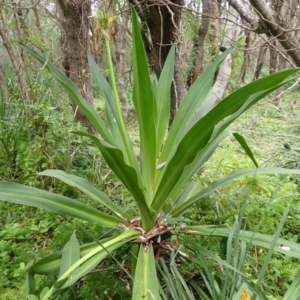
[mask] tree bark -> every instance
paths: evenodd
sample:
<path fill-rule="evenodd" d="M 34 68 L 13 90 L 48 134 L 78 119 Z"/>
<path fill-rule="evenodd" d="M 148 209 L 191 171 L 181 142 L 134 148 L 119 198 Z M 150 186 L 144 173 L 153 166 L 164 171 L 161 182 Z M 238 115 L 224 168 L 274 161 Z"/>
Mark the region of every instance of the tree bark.
<path fill-rule="evenodd" d="M 121 22 L 118 22 L 118 28 L 116 33 L 117 34 L 113 36 L 116 47 L 116 58 L 118 67 L 117 78 L 117 84 L 120 100 L 122 104 L 122 110 L 124 118 L 126 119 L 128 115 L 128 100 L 126 94 L 125 81 L 127 68 L 126 59 L 126 51 L 127 29 L 130 15 L 130 11 L 127 2 L 123 9 Z"/>
<path fill-rule="evenodd" d="M 294 38 L 289 29 L 285 21 L 284 22 L 285 17 L 276 15 L 281 10 L 280 2 L 277 7 L 278 9 L 277 13 L 274 9 L 276 9 L 275 5 L 273 10 L 270 6 L 268 2 L 261 0 L 249 0 L 249 2 L 242 0 L 229 0 L 229 2 L 236 10 L 240 15 L 242 19 L 248 23 L 250 29 L 259 34 L 265 33 L 267 35 L 271 37 L 276 38 L 293 60 L 297 66 L 300 66 L 300 45 L 297 39 Z M 255 12 L 251 9 L 254 8 Z M 251 8 L 250 3 L 252 6 Z"/>
<path fill-rule="evenodd" d="M 207 0 L 203 0 L 205 1 L 202 1 L 202 10 L 201 25 L 199 26 L 198 33 L 194 41 L 193 51 L 197 54 L 193 56 L 192 66 L 187 82 L 187 85 L 190 87 L 196 80 L 198 77 L 203 71 L 203 61 L 204 57 L 205 41 L 208 34 L 210 25 L 211 5 L 211 1 Z"/>
<path fill-rule="evenodd" d="M 267 48 L 266 44 L 264 44 L 260 46 L 255 70 L 253 80 L 257 80 L 259 77 L 264 63 L 264 59 L 266 52 L 268 48 Z"/>
<path fill-rule="evenodd" d="M 66 75 L 72 80 L 79 90 L 84 98 L 93 106 L 92 82 L 89 73 L 89 68 L 87 54 L 90 50 L 90 41 L 89 34 L 91 10 L 91 0 L 58 0 L 58 3 L 61 10 L 59 20 L 62 29 L 61 42 L 61 47 L 64 58 L 63 59 L 63 65 Z M 75 113 L 75 120 L 81 122 L 86 126 L 90 127 L 88 120 L 78 108 L 74 102 L 72 102 L 72 106 Z"/>

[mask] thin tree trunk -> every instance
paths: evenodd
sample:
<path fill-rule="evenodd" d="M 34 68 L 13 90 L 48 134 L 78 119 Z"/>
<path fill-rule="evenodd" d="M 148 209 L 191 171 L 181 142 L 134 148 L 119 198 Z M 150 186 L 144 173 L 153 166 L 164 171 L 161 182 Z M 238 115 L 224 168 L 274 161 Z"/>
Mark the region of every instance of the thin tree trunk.
<path fill-rule="evenodd" d="M 7 84 L 5 77 L 5 75 L 0 65 L 0 108 L 2 110 L 1 108 L 4 108 L 4 103 L 9 101 L 9 96 Z"/>
<path fill-rule="evenodd" d="M 192 65 L 189 76 L 187 80 L 187 84 L 189 88 L 194 82 L 195 82 L 198 77 L 203 71 L 204 56 L 205 42 L 207 35 L 209 31 L 210 23 L 210 19 L 211 9 L 210 2 L 209 0 L 206 0 L 202 1 L 202 10 L 201 25 L 199 26 L 198 33 L 194 40 L 193 52 L 197 53 L 193 57 Z"/>
<path fill-rule="evenodd" d="M 265 55 L 268 48 L 267 48 L 265 44 L 264 44 L 261 46 L 260 47 L 257 60 L 256 66 L 254 74 L 254 76 L 253 80 L 257 80 L 259 78 L 264 62 Z"/>
<path fill-rule="evenodd" d="M 21 60 L 17 52 L 16 54 L 13 48 L 12 43 L 8 36 L 8 30 L 5 24 L 6 24 L 2 14 L 1 15 L 1 19 L 2 23 L 0 27 L 0 35 L 2 38 L 4 47 L 5 47 L 7 51 L 11 61 L 13 65 L 14 70 L 17 76 L 18 81 L 21 94 L 22 99 L 27 102 L 29 101 L 29 95 L 28 95 L 26 83 L 23 76 L 21 66 Z"/>
<path fill-rule="evenodd" d="M 218 55 L 220 50 L 218 49 L 220 48 L 219 41 L 219 29 L 220 25 L 219 18 L 219 6 L 217 2 L 218 1 L 211 1 L 210 4 L 210 13 L 212 17 L 210 20 L 210 23 L 208 37 L 209 42 L 208 46 L 209 52 L 213 60 L 217 55 Z"/>
<path fill-rule="evenodd" d="M 44 41 L 43 34 L 42 30 L 41 25 L 39 14 L 37 8 L 37 6 L 35 6 L 33 7 L 33 11 L 35 18 L 36 26 L 38 30 L 39 34 L 39 38 L 42 44 L 46 43 Z M 35 0 L 31 0 L 31 3 L 34 4 L 35 2 Z"/>
<path fill-rule="evenodd" d="M 240 74 L 240 81 L 243 83 L 245 83 L 246 74 L 249 73 L 249 59 L 250 61 L 249 54 L 249 49 L 251 45 L 250 45 L 251 43 L 250 32 L 246 32 L 245 47 L 243 55 L 244 55 L 243 63 Z"/>
<path fill-rule="evenodd" d="M 173 82 L 171 90 L 171 100 L 170 117 L 170 121 L 169 125 L 171 125 L 179 106 L 181 102 L 184 98 L 186 94 L 186 89 L 184 80 L 183 75 L 183 69 L 182 67 L 183 63 L 181 57 L 180 49 L 180 45 L 178 45 L 176 51 L 175 55 L 174 74 Z"/>
<path fill-rule="evenodd" d="M 283 88 L 281 87 L 275 91 L 275 99 L 274 97 L 273 102 L 274 106 L 280 108 L 281 100 L 280 95 L 282 94 L 283 90 Z M 281 71 L 287 68 L 286 67 L 287 62 L 283 55 L 278 55 L 278 62 L 277 71 Z M 285 50 L 281 49 L 279 49 L 283 51 Z"/>
<path fill-rule="evenodd" d="M 225 94 L 227 86 L 229 82 L 232 70 L 231 66 L 232 64 L 232 56 L 228 55 L 224 60 L 220 67 L 219 66 L 219 71 L 211 92 L 216 98 L 215 105 L 219 103 L 223 98 Z M 227 16 L 228 20 L 230 20 L 233 22 L 227 21 L 224 30 L 223 46 L 227 48 L 231 46 L 235 36 L 237 27 L 233 24 L 237 21 L 236 12 L 230 6 Z"/>
<path fill-rule="evenodd" d="M 278 53 L 276 40 L 275 40 L 269 44 L 271 44 L 273 46 L 269 48 L 270 54 L 270 60 L 269 67 L 270 65 L 269 72 L 271 74 L 277 71 L 278 63 Z"/>

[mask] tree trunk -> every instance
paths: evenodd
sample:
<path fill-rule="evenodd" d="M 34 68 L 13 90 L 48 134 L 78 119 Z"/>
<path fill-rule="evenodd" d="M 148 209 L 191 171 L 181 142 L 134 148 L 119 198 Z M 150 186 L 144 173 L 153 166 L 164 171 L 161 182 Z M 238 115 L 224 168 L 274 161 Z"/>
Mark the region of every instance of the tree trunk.
<path fill-rule="evenodd" d="M 219 69 L 218 75 L 214 84 L 211 92 L 214 96 L 216 98 L 215 105 L 219 103 L 223 98 L 225 94 L 227 85 L 228 85 L 230 79 L 232 68 L 231 70 L 232 60 L 232 56 L 228 55 L 224 60 Z M 230 6 L 227 16 L 228 21 L 225 25 L 224 31 L 223 44 L 224 47 L 227 48 L 231 46 L 235 37 L 237 28 L 235 24 L 237 20 L 236 16 L 237 14 Z"/>
<path fill-rule="evenodd" d="M 220 43 L 219 45 L 219 29 L 220 25 L 219 18 L 219 6 L 217 2 L 215 1 L 210 1 L 210 12 L 212 17 L 210 20 L 210 24 L 208 36 L 209 42 L 208 46 L 209 52 L 214 61 L 215 57 L 219 54 Z"/>
<path fill-rule="evenodd" d="M 268 48 L 267 48 L 266 44 L 264 44 L 260 46 L 258 56 L 253 80 L 257 80 L 259 77 L 264 63 L 264 59 L 266 52 Z"/>
<path fill-rule="evenodd" d="M 243 55 L 244 55 L 242 68 L 241 69 L 240 76 L 239 80 L 243 83 L 245 83 L 246 74 L 249 73 L 249 60 L 250 62 L 249 48 L 251 47 L 251 43 L 250 32 L 246 32 L 245 35 L 246 35 L 244 52 Z"/>
<path fill-rule="evenodd" d="M 5 106 L 5 102 L 8 102 L 9 98 L 8 87 L 7 88 L 7 83 L 5 79 L 5 75 L 0 65 L 0 111 L 1 109 L 0 113 L 3 112 L 4 106 Z"/>
<path fill-rule="evenodd" d="M 278 57 L 277 44 L 275 39 L 272 43 L 269 43 L 273 46 L 269 48 L 270 54 L 270 60 L 269 67 L 270 65 L 269 72 L 271 74 L 277 71 L 278 61 Z"/>
<path fill-rule="evenodd" d="M 35 6 L 33 7 L 33 11 L 35 18 L 36 26 L 39 33 L 39 36 L 40 42 L 44 44 L 45 42 L 43 36 L 43 34 L 41 25 L 40 18 L 37 8 L 37 6 Z M 34 0 L 31 0 L 31 2 L 34 6 L 35 2 Z"/>
<path fill-rule="evenodd" d="M 22 99 L 27 102 L 29 101 L 29 95 L 28 95 L 26 83 L 23 76 L 21 66 L 21 59 L 18 53 L 18 52 L 13 49 L 13 44 L 9 37 L 8 33 L 8 29 L 6 25 L 7 23 L 4 19 L 3 15 L 1 13 L 0 15 L 2 24 L 0 26 L 0 35 L 2 38 L 4 47 L 5 47 L 7 51 L 11 61 L 13 65 L 14 70 L 17 76 L 17 77 Z"/>
<path fill-rule="evenodd" d="M 205 41 L 208 34 L 210 25 L 211 5 L 209 0 L 205 0 L 203 1 L 202 2 L 202 10 L 201 25 L 199 26 L 198 33 L 194 41 L 193 52 L 197 53 L 195 54 L 197 55 L 193 55 L 192 67 L 190 71 L 189 78 L 188 76 L 187 83 L 188 87 L 189 87 L 195 82 L 198 77 L 203 71 L 204 66 L 203 65 L 204 61 L 204 57 Z"/>
<path fill-rule="evenodd" d="M 87 57 L 87 54 L 90 50 L 90 41 L 89 34 L 91 10 L 91 0 L 58 0 L 59 6 L 61 11 L 59 20 L 62 29 L 61 42 L 61 47 L 64 58 L 63 59 L 63 65 L 66 75 L 72 80 L 79 90 L 84 98 L 93 106 L 92 82 L 89 73 L 89 69 Z M 72 106 L 75 113 L 75 120 L 81 122 L 87 126 L 90 127 L 88 120 L 78 108 L 74 102 L 72 102 Z"/>

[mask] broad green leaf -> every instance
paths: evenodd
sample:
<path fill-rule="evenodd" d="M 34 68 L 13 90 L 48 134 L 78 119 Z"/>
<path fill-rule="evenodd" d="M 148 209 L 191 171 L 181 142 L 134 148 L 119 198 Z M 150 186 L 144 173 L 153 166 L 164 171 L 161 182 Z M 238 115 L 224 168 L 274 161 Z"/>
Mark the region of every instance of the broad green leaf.
<path fill-rule="evenodd" d="M 40 298 L 42 298 L 46 295 L 49 290 L 49 287 L 44 287 L 41 293 L 40 294 Z"/>
<path fill-rule="evenodd" d="M 136 238 L 136 236 L 140 235 L 140 232 L 135 230 L 127 230 L 118 236 L 107 241 L 101 245 L 99 245 L 94 249 L 86 254 L 71 266 L 58 278 L 56 282 L 49 291 L 42 299 L 43 300 L 49 299 L 49 297 L 57 292 L 56 286 L 61 282 L 63 283 L 60 289 L 63 289 L 73 284 L 79 279 L 85 275 L 89 272 L 104 258 L 112 251 L 117 248 L 131 240 Z"/>
<path fill-rule="evenodd" d="M 140 233 L 136 231 L 134 233 L 133 230 L 129 238 L 123 238 L 124 234 L 122 232 L 121 237 L 117 237 L 108 242 L 102 243 L 97 243 L 103 248 L 98 253 L 94 255 L 85 262 L 82 265 L 72 272 L 72 276 L 67 278 L 69 279 L 63 284 L 62 288 L 66 288 L 72 285 L 95 268 L 104 258 L 110 255 L 115 250 L 121 246 L 136 238 Z M 127 231 L 126 234 L 127 236 Z"/>
<path fill-rule="evenodd" d="M 245 107 L 243 111 L 244 111 L 264 97 L 279 87 L 287 83 L 292 80 L 287 80 L 288 77 L 298 72 L 298 69 L 288 69 L 283 71 L 269 75 L 253 82 L 239 89 L 228 96 L 224 99 L 213 109 L 208 113 L 216 117 L 211 119 L 215 124 L 232 115 L 239 111 L 248 100 L 249 100 L 247 107 Z M 218 120 L 218 122 L 215 121 Z"/>
<path fill-rule="evenodd" d="M 257 168 L 258 168 L 258 163 L 257 163 L 253 154 L 245 139 L 244 138 L 244 137 L 237 133 L 233 133 L 233 135 L 236 139 L 246 152 L 249 157 Z"/>
<path fill-rule="evenodd" d="M 231 227 L 223 227 L 212 225 L 204 225 L 200 226 L 187 226 L 183 231 L 187 233 L 205 236 L 228 237 L 231 231 Z M 240 229 L 238 239 L 250 243 L 253 245 L 269 249 L 274 241 L 274 236 L 252 232 L 250 231 L 241 230 Z M 281 238 L 278 238 L 275 244 L 274 251 L 279 252 L 292 257 L 296 258 L 300 258 L 300 244 Z"/>
<path fill-rule="evenodd" d="M 273 167 L 270 168 L 246 169 L 242 169 L 231 172 L 230 174 L 224 177 L 218 179 L 198 193 L 196 194 L 185 202 L 178 206 L 173 208 L 170 213 L 173 217 L 177 217 L 186 211 L 186 209 L 205 196 L 217 189 L 228 184 L 232 181 L 242 176 L 253 176 L 267 174 L 273 175 L 276 174 L 300 174 L 300 169 L 288 169 Z"/>
<path fill-rule="evenodd" d="M 152 244 L 150 242 L 149 246 L 145 246 L 141 243 L 140 247 L 137 265 L 134 280 L 133 289 L 132 300 L 140 299 L 151 300 L 157 300 L 161 299 L 159 293 L 159 285 L 155 265 L 156 265 L 153 248 Z"/>
<path fill-rule="evenodd" d="M 89 259 L 79 267 L 71 273 L 71 276 L 63 281 L 63 283 L 60 288 L 64 289 L 69 287 L 75 283 L 81 278 L 86 275 L 90 272 L 101 263 L 102 260 L 108 256 L 115 250 L 121 246 L 128 242 L 128 240 L 125 240 L 108 246 L 102 245 L 105 247 L 95 255 Z"/>
<path fill-rule="evenodd" d="M 158 156 L 161 147 L 164 140 L 168 125 L 169 121 L 170 111 L 170 100 L 171 86 L 173 79 L 174 70 L 175 50 L 175 46 L 172 46 L 169 53 L 160 76 L 157 87 L 157 92 L 156 96 L 157 102 L 157 143 L 156 156 Z"/>
<path fill-rule="evenodd" d="M 29 268 L 29 271 L 33 274 L 46 275 L 51 273 L 54 271 L 58 270 L 61 264 L 62 252 L 63 251 L 59 251 L 45 257 L 36 262 L 36 263 Z M 80 246 L 80 257 L 82 257 L 95 249 L 99 246 L 99 242 L 101 244 L 105 243 L 110 240 L 112 239 L 110 238 L 105 238 L 107 239 L 102 239 L 98 242 L 94 242 Z"/>
<path fill-rule="evenodd" d="M 183 100 L 176 114 L 171 127 L 160 158 L 159 163 L 166 161 L 170 155 L 176 148 L 179 142 L 182 137 L 183 131 L 187 131 L 191 126 L 189 128 L 185 128 L 187 124 L 189 119 L 193 116 L 207 97 L 210 91 L 216 71 L 227 55 L 228 55 L 235 49 L 232 47 L 228 49 L 221 55 L 200 75 L 196 81 L 189 90 L 186 96 Z M 207 107 L 202 107 L 201 115 L 196 114 L 197 119 L 199 119 L 206 113 L 210 110 L 211 106 Z"/>
<path fill-rule="evenodd" d="M 125 163 L 123 153 L 121 150 L 103 141 L 92 135 L 79 131 L 74 131 L 76 134 L 89 137 L 99 149 L 105 160 L 109 166 L 114 172 L 125 186 L 130 192 L 137 204 L 142 220 L 143 226 L 145 230 L 149 230 L 154 226 L 154 221 L 152 217 L 143 192 L 139 185 L 138 175 L 139 173 L 133 168 Z"/>
<path fill-rule="evenodd" d="M 112 138 L 110 134 L 107 129 L 105 124 L 101 118 L 88 102 L 83 98 L 77 88 L 71 80 L 65 75 L 61 72 L 53 65 L 36 52 L 27 46 L 21 43 L 19 43 L 21 47 L 25 49 L 29 53 L 33 56 L 41 63 L 45 66 L 45 67 L 53 76 L 68 93 L 72 99 L 89 120 L 93 126 L 105 141 L 112 143 Z"/>
<path fill-rule="evenodd" d="M 162 174 L 159 179 L 156 193 L 151 204 L 151 208 L 155 211 L 158 211 L 168 198 L 169 195 L 173 188 L 175 187 L 183 173 L 185 167 L 192 163 L 195 158 L 201 150 L 205 148 L 208 143 L 213 130 L 211 122 L 208 118 L 205 117 L 198 122 L 201 122 L 200 126 L 194 126 L 183 139 L 176 150 L 175 154 L 163 169 L 164 169 Z M 203 128 L 201 132 L 199 128 Z"/>
<path fill-rule="evenodd" d="M 139 250 L 139 244 L 137 243 L 133 243 L 130 245 L 131 263 L 131 275 L 133 279 L 135 277 L 135 273 L 137 262 Z"/>
<path fill-rule="evenodd" d="M 124 119 L 122 115 L 120 115 L 117 105 L 121 105 L 115 102 L 120 99 L 114 99 L 113 93 L 108 83 L 102 73 L 100 69 L 97 65 L 93 57 L 89 53 L 88 55 L 89 64 L 93 79 L 97 84 L 104 96 L 106 104 L 106 112 L 112 135 L 114 143 L 114 145 L 119 147 L 123 150 L 125 155 L 126 161 L 128 163 L 137 169 L 138 165 L 136 157 L 134 153 L 131 141 L 125 127 Z"/>
<path fill-rule="evenodd" d="M 196 194 L 200 192 L 203 188 L 203 187 L 199 182 L 193 181 L 188 184 L 188 185 L 184 190 L 182 193 L 178 193 L 174 200 L 172 200 L 170 204 L 171 208 L 173 208 L 177 206 L 179 206 L 184 203 L 189 199 L 193 197 Z M 175 196 L 175 193 L 174 194 Z"/>
<path fill-rule="evenodd" d="M 15 183 L 5 182 L 0 182 L 0 199 L 7 202 L 36 207 L 60 214 L 66 215 L 92 222 L 96 222 L 101 225 L 107 227 L 118 227 L 121 223 L 126 224 L 124 220 L 102 213 L 82 203 L 64 196 L 44 191 L 36 188 L 30 187 Z"/>
<path fill-rule="evenodd" d="M 56 178 L 64 182 L 69 185 L 77 188 L 90 197 L 94 200 L 104 205 L 108 208 L 119 217 L 130 219 L 129 215 L 125 213 L 122 209 L 115 204 L 103 193 L 96 188 L 90 183 L 87 180 L 60 170 L 46 170 L 37 174 L 43 176 L 48 176 Z"/>
<path fill-rule="evenodd" d="M 90 69 L 92 76 L 93 81 L 98 87 L 102 93 L 104 97 L 105 103 L 105 108 L 106 116 L 112 138 L 112 143 L 116 146 L 122 149 L 125 149 L 122 138 L 122 135 L 120 129 L 121 125 L 121 121 L 118 115 L 114 97 L 111 88 L 107 82 L 100 69 L 91 55 L 88 52 L 88 60 Z"/>
<path fill-rule="evenodd" d="M 156 131 L 157 111 L 156 102 L 151 80 L 149 73 L 146 55 L 139 28 L 137 16 L 133 7 L 132 9 L 132 27 L 133 49 L 133 67 L 134 71 L 133 96 L 133 101 L 138 119 L 140 135 L 140 157 L 141 171 L 143 180 L 143 184 L 146 188 L 146 198 L 149 203 L 154 193 L 153 186 L 156 169 L 156 151 L 157 147 L 156 142 Z"/>
<path fill-rule="evenodd" d="M 35 281 L 34 274 L 29 271 L 27 273 L 25 287 L 24 298 L 27 299 L 28 299 L 31 294 L 34 293 L 35 289 Z"/>
<path fill-rule="evenodd" d="M 96 63 L 94 59 L 90 53 L 88 53 L 88 59 L 89 65 L 93 80 L 101 91 L 104 97 L 106 105 L 110 108 L 112 113 L 115 118 L 115 122 L 116 126 L 121 127 L 121 123 L 123 121 L 119 119 L 119 115 L 118 114 L 117 109 L 112 90 L 106 79 L 103 75 L 100 69 Z"/>
<path fill-rule="evenodd" d="M 26 284 L 26 295 L 29 295 L 30 293 L 34 293 L 35 289 L 35 281 L 34 276 L 35 274 L 44 275 L 48 275 L 59 269 L 60 265 L 61 265 L 62 251 L 61 251 L 54 253 L 43 258 L 38 261 L 29 268 L 27 273 Z M 94 242 L 92 243 L 80 246 L 80 255 L 81 257 L 95 249 L 99 246 L 99 242 Z M 100 243 L 104 243 L 112 238 L 101 239 Z"/>
<path fill-rule="evenodd" d="M 217 135 L 221 133 L 226 128 L 244 112 L 248 109 L 254 104 L 265 97 L 278 88 L 292 81 L 294 79 L 286 79 L 292 75 L 299 70 L 297 69 L 291 69 L 276 73 L 275 73 L 260 79 L 249 84 L 239 89 L 235 92 L 231 94 L 219 103 L 215 108 L 214 113 L 217 115 L 222 115 L 222 121 L 216 127 L 213 134 L 213 138 Z"/>
<path fill-rule="evenodd" d="M 170 194 L 170 198 L 172 198 L 176 197 L 184 186 L 190 179 L 193 175 L 197 173 L 201 168 L 210 158 L 214 153 L 219 144 L 232 133 L 232 131 L 228 129 L 222 132 L 222 133 L 212 140 L 209 143 L 196 157 L 193 162 L 187 166 L 186 167 L 183 172 L 183 173 L 177 183 L 172 190 Z M 180 205 L 177 202 L 176 206 Z"/>
<path fill-rule="evenodd" d="M 62 251 L 62 254 L 60 267 L 59 278 L 65 272 L 75 263 L 80 259 L 80 246 L 77 238 L 75 233 L 74 231 L 69 241 L 67 242 Z"/>
<path fill-rule="evenodd" d="M 196 157 L 208 144 L 214 131 L 215 126 L 225 118 L 235 113 L 248 101 L 247 108 L 249 108 L 263 97 L 274 90 L 284 82 L 286 78 L 298 71 L 296 69 L 292 69 L 277 73 L 261 79 L 244 87 L 237 91 L 235 97 L 228 97 L 221 102 L 194 125 L 186 134 L 182 139 L 179 144 L 174 155 L 163 169 L 163 171 L 159 179 L 157 190 L 152 203 L 151 206 L 156 212 L 164 204 L 171 191 L 178 182 L 186 166 L 192 163 Z M 228 122 L 221 132 L 232 122 Z M 258 96 L 253 96 L 253 93 Z"/>

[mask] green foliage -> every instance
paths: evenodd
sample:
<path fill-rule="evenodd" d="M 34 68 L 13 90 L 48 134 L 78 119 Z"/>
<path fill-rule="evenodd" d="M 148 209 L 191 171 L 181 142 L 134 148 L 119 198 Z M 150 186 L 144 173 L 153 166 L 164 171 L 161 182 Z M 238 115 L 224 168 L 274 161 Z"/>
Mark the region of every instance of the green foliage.
<path fill-rule="evenodd" d="M 91 243 L 80 246 L 75 232 L 62 250 L 40 260 L 29 267 L 27 273 L 26 296 L 35 299 L 55 299 L 84 276 L 91 272 L 105 257 L 113 257 L 114 250 L 131 243 L 135 254 L 132 258 L 131 272 L 134 276 L 133 281 L 133 298 L 158 299 L 160 291 L 156 273 L 154 249 L 167 247 L 176 248 L 176 236 L 185 233 L 207 236 L 227 237 L 235 242 L 236 248 L 240 239 L 243 245 L 247 242 L 270 249 L 268 255 L 274 250 L 295 257 L 299 257 L 300 244 L 278 238 L 283 222 L 276 233 L 276 239 L 267 235 L 241 230 L 233 237 L 232 230 L 227 224 L 194 226 L 182 226 L 180 216 L 187 212 L 197 202 L 217 189 L 242 176 L 279 173 L 283 174 L 294 173 L 300 174 L 300 170 L 288 170 L 280 168 L 254 169 L 243 169 L 232 172 L 204 187 L 202 183 L 190 182 L 193 177 L 211 157 L 220 143 L 232 133 L 256 167 L 257 165 L 252 152 L 243 138 L 226 128 L 245 111 L 277 88 L 289 82 L 288 77 L 295 74 L 298 70 L 288 70 L 263 78 L 236 91 L 227 97 L 214 108 L 212 98 L 207 98 L 217 69 L 224 59 L 234 49 L 228 49 L 202 74 L 191 88 L 180 106 L 169 132 L 164 140 L 168 125 L 169 108 L 175 48 L 171 49 L 169 56 L 158 81 L 151 79 L 139 29 L 136 13 L 132 9 L 133 37 L 133 58 L 134 72 L 133 99 L 139 126 L 140 158 L 136 155 L 122 115 L 113 72 L 112 62 L 109 57 L 109 66 L 112 88 L 90 56 L 89 60 L 92 76 L 104 95 L 106 111 L 106 121 L 85 101 L 73 83 L 63 74 L 33 50 L 24 45 L 22 46 L 48 69 L 56 80 L 60 83 L 91 122 L 97 134 L 93 135 L 79 130 L 73 132 L 79 136 L 90 139 L 100 151 L 103 158 L 128 191 L 134 204 L 137 215 L 133 216 L 129 214 L 110 198 L 95 188 L 86 180 L 59 170 L 50 170 L 39 172 L 39 176 L 50 176 L 74 187 L 89 197 L 90 202 L 86 203 L 61 195 L 18 184 L 5 182 L 0 182 L 0 198 L 5 201 L 41 208 L 64 215 L 78 218 L 102 227 L 112 227 L 118 234 L 100 239 L 96 236 Z M 35 274 L 46 275 L 55 271 L 58 272 L 53 282 L 41 290 L 36 290 Z M 105 34 L 106 44 L 109 52 L 108 34 Z M 97 206 L 106 207 L 103 211 L 91 206 Z"/>

